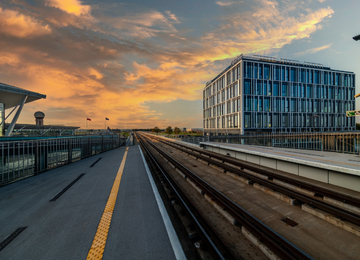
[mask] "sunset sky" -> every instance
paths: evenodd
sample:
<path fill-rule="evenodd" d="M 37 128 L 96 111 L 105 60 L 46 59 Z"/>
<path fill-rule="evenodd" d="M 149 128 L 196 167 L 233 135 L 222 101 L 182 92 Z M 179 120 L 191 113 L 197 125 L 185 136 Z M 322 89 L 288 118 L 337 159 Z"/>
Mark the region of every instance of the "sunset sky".
<path fill-rule="evenodd" d="M 233 58 L 240 54 L 259 54 L 281 58 L 320 63 L 331 68 L 352 71 L 360 76 L 360 43 L 351 38 L 360 33 L 360 0 L 276 0 L 211 1 L 139 0 L 126 1 L 104 0 L 0 0 L 0 82 L 47 95 L 46 99 L 26 104 L 18 123 L 35 123 L 33 112 L 40 110 L 46 114 L 45 124 L 60 124 L 85 127 L 87 117 L 92 119 L 88 128 L 104 128 L 104 117 L 111 119 L 106 123 L 112 128 L 145 128 L 174 126 L 190 128 L 202 126 L 202 90 L 206 83 L 228 66 Z M 360 87 L 357 83 L 356 93 L 360 93 Z"/>

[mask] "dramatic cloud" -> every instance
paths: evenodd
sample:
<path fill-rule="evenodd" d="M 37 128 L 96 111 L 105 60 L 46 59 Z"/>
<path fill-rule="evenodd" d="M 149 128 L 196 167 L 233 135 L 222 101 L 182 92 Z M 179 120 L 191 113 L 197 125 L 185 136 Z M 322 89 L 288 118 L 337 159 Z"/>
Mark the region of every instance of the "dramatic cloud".
<path fill-rule="evenodd" d="M 331 44 L 327 44 L 329 45 L 325 45 L 320 47 L 310 49 L 303 52 L 296 53 L 295 56 L 301 56 L 307 54 L 312 54 L 320 51 L 323 50 L 330 48 L 333 45 Z"/>
<path fill-rule="evenodd" d="M 46 94 L 48 99 L 29 103 L 19 121 L 32 124 L 34 111 L 41 110 L 46 113 L 46 123 L 85 126 L 87 116 L 93 119 L 88 127 L 102 128 L 104 116 L 110 118 L 110 127 L 119 128 L 152 127 L 156 125 L 163 127 L 176 123 L 186 127 L 201 127 L 201 117 L 195 119 L 194 114 L 201 114 L 201 103 L 203 85 L 215 76 L 228 64 L 230 59 L 241 53 L 261 53 L 272 52 L 296 40 L 307 38 L 321 27 L 322 23 L 335 12 L 330 8 L 313 8 L 304 4 L 286 0 L 280 1 L 255 0 L 247 2 L 245 9 L 241 1 L 229 8 L 222 7 L 236 2 L 216 2 L 215 8 L 223 10 L 199 22 L 196 17 L 182 17 L 172 10 L 163 11 L 127 4 L 110 5 L 102 4 L 89 6 L 78 0 L 46 0 L 45 5 L 20 1 L 10 5 L 0 4 L 0 77 L 8 84 Z M 189 102 L 198 102 L 200 109 L 193 114 L 182 117 L 165 118 L 163 114 L 151 109 L 150 103 L 176 102 L 182 100 Z M 312 54 L 324 47 L 307 51 Z M 212 26 L 201 28 L 200 23 Z"/>
<path fill-rule="evenodd" d="M 229 6 L 237 3 L 239 2 L 225 2 L 217 1 L 216 4 L 222 6 Z"/>
<path fill-rule="evenodd" d="M 36 19 L 13 10 L 3 9 L 0 6 L 0 33 L 6 35 L 22 38 L 29 37 L 33 37 L 37 36 L 51 33 L 51 29 L 47 25 L 43 25 L 38 21 Z"/>
<path fill-rule="evenodd" d="M 281 5 L 274 1 L 261 0 L 256 2 L 261 7 L 249 12 L 245 12 L 240 15 L 237 13 L 227 16 L 224 23 L 219 29 L 207 34 L 204 38 L 204 44 L 208 45 L 212 45 L 216 44 L 216 51 L 214 49 L 215 59 L 224 59 L 233 57 L 242 53 L 249 53 L 258 52 L 267 53 L 283 47 L 284 45 L 289 44 L 295 40 L 307 38 L 317 30 L 321 28 L 320 24 L 325 18 L 329 18 L 334 12 L 330 7 L 321 9 L 314 11 L 307 9 L 303 11 L 300 16 L 296 17 L 289 15 L 289 11 L 297 8 L 301 11 L 301 5 L 297 6 L 293 3 L 289 3 L 283 2 Z"/>
<path fill-rule="evenodd" d="M 58 8 L 70 14 L 73 14 L 77 16 L 84 15 L 89 15 L 91 11 L 91 7 L 88 5 L 82 5 L 81 1 L 77 0 L 47 0 L 47 5 L 49 6 Z"/>

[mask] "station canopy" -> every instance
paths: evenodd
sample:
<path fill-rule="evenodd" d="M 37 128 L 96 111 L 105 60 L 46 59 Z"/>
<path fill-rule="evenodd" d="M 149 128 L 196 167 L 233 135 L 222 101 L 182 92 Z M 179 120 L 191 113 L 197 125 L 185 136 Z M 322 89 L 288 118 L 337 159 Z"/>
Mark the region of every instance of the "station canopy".
<path fill-rule="evenodd" d="M 27 103 L 40 99 L 45 99 L 46 95 L 41 94 L 16 87 L 1 83 L 0 84 L 0 103 L 6 104 L 5 105 L 5 109 L 8 109 L 17 106 L 25 96 L 28 96 L 25 103 Z"/>

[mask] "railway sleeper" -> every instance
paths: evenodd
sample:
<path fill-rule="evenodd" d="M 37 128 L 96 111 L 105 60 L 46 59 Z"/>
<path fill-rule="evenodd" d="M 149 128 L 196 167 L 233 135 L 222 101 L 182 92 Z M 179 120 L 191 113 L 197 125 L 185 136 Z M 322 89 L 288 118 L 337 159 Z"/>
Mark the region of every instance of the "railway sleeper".
<path fill-rule="evenodd" d="M 328 197 L 322 195 L 294 185 L 284 182 L 262 174 L 256 173 L 252 171 L 246 171 L 249 173 L 265 180 L 270 180 L 279 185 L 293 190 L 301 193 L 307 195 L 320 199 L 330 204 L 360 215 L 360 208 L 355 206 L 350 205 L 341 201 L 332 199 Z M 210 163 L 210 164 L 206 161 L 199 159 L 200 162 L 207 164 L 213 168 L 218 170 L 231 176 L 252 186 L 254 182 L 232 173 L 228 172 L 224 169 Z M 282 196 L 288 197 L 290 199 L 285 199 L 284 201 L 293 205 L 302 204 L 298 201 L 296 201 L 287 196 L 282 194 Z M 277 197 L 279 196 L 274 196 Z"/>
<path fill-rule="evenodd" d="M 169 187 L 168 183 L 164 181 L 161 181 L 163 187 L 168 197 L 183 225 L 188 235 L 188 238 L 192 241 L 193 241 L 199 238 L 199 235 L 195 229 L 192 223 L 189 219 L 185 213 L 184 209 L 178 204 L 174 196 L 173 197 L 173 192 Z M 213 258 L 210 252 L 206 249 L 206 245 L 200 240 L 196 242 L 195 241 L 194 245 L 197 252 L 200 258 L 204 260 L 212 260 Z M 176 171 L 180 174 L 186 179 L 187 177 L 180 170 L 176 168 Z M 162 175 L 158 173 L 157 175 L 159 179 L 162 178 Z M 202 194 L 204 194 L 203 190 L 202 192 L 201 190 Z"/>
<path fill-rule="evenodd" d="M 360 215 L 360 208 L 346 203 L 341 201 L 330 198 L 326 196 L 320 196 L 313 192 L 303 188 L 284 182 L 280 180 L 274 179 L 273 182 L 283 187 L 285 187 L 305 195 L 311 196 L 318 199 L 323 201 L 329 204 L 343 209 L 353 213 L 356 214 Z"/>
<path fill-rule="evenodd" d="M 216 210 L 228 220 L 231 224 L 235 225 L 240 226 L 236 219 L 219 205 L 207 194 L 203 191 L 193 182 L 188 178 L 187 179 L 187 180 L 199 193 L 203 195 L 205 199 L 213 205 Z M 266 246 L 255 236 L 250 232 L 243 226 L 241 226 L 242 233 L 255 245 L 270 259 L 276 260 L 280 260 L 282 258 L 280 258 Z M 253 182 L 235 174 L 233 173 L 229 172 L 226 174 L 232 175 L 234 178 L 242 180 L 249 183 L 253 184 Z M 178 169 L 176 169 L 179 173 L 180 173 Z M 196 247 L 196 242 L 195 245 Z"/>
<path fill-rule="evenodd" d="M 206 243 L 205 243 L 201 240 L 194 243 L 195 248 L 196 248 L 200 258 L 204 260 L 207 260 L 214 259 L 211 254 L 207 249 L 206 247 Z"/>
<path fill-rule="evenodd" d="M 231 176 L 231 177 L 236 179 L 249 185 L 253 185 L 254 182 L 241 176 L 240 176 L 237 174 L 230 172 L 226 172 L 227 175 Z"/>
<path fill-rule="evenodd" d="M 301 209 L 313 215 L 326 221 L 327 222 L 343 229 L 358 236 L 360 236 L 360 226 L 354 224 L 338 218 L 331 214 L 307 204 L 302 204 Z"/>
<path fill-rule="evenodd" d="M 257 183 L 255 183 L 254 182 L 253 187 L 264 192 L 265 193 L 270 195 L 287 203 L 291 205 L 297 205 L 299 204 L 298 200 L 291 198 L 290 197 L 279 192 L 273 190 Z"/>
<path fill-rule="evenodd" d="M 331 198 L 324 196 L 323 199 L 326 202 L 333 205 L 344 209 L 356 214 L 360 215 L 360 208 L 355 206 L 350 205 L 344 202 L 337 200 L 335 200 Z"/>
<path fill-rule="evenodd" d="M 238 221 L 229 213 L 213 200 L 209 195 L 205 194 L 204 195 L 204 199 L 212 205 L 221 215 L 233 225 L 235 226 L 239 225 Z"/>
<path fill-rule="evenodd" d="M 182 223 L 185 228 L 186 231 L 190 240 L 193 240 L 197 238 L 199 236 L 198 235 L 191 222 L 186 215 L 184 210 L 180 205 L 176 203 L 176 200 L 173 194 L 173 191 L 167 187 L 167 186 L 164 182 L 163 187 L 166 193 Z"/>
<path fill-rule="evenodd" d="M 274 260 L 281 260 L 281 258 L 279 257 L 271 250 L 265 245 L 255 236 L 248 230 L 243 226 L 242 225 L 241 230 L 245 237 L 246 237 L 266 255 L 269 259 Z"/>
<path fill-rule="evenodd" d="M 176 171 L 185 179 L 187 179 L 187 176 L 177 168 Z"/>

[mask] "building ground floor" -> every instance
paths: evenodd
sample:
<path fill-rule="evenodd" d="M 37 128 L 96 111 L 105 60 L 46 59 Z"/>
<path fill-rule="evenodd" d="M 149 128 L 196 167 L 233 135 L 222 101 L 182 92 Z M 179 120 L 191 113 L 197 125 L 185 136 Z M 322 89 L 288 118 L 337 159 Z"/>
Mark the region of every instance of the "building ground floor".
<path fill-rule="evenodd" d="M 204 135 L 209 136 L 233 135 L 254 134 L 278 133 L 302 133 L 325 132 L 345 132 L 352 131 L 356 130 L 352 127 L 343 127 L 345 128 L 338 127 L 318 128 L 314 128 L 311 127 L 307 128 L 275 128 L 271 129 L 265 128 L 248 128 L 243 131 L 245 132 L 242 132 L 240 128 L 217 129 L 205 129 L 204 131 Z"/>

